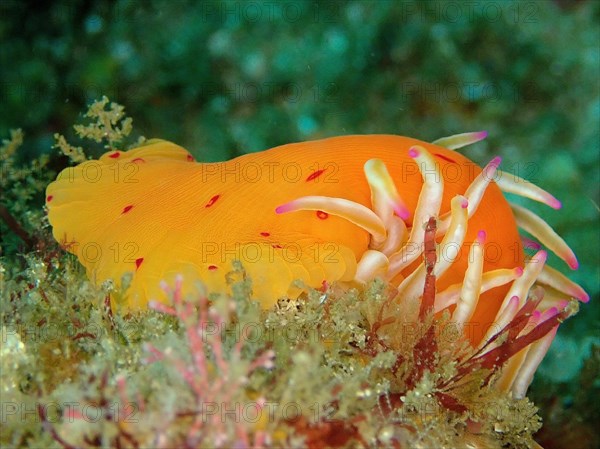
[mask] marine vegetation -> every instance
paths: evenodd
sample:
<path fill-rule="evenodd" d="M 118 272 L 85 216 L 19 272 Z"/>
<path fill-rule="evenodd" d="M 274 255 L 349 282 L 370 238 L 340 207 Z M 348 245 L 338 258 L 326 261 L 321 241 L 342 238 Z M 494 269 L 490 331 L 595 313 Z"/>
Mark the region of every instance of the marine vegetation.
<path fill-rule="evenodd" d="M 77 166 L 64 170 L 46 191 L 47 216 L 39 214 L 25 222 L 16 212 L 5 212 L 10 227 L 27 245 L 21 270 L 3 263 L 2 336 L 3 444 L 12 446 L 85 447 L 417 447 L 537 448 L 534 435 L 543 425 L 525 392 L 561 323 L 590 298 L 579 286 L 545 265 L 548 248 L 575 270 L 578 261 L 565 242 L 538 216 L 504 199 L 503 190 L 560 208 L 560 201 L 527 181 L 499 170 L 500 157 L 481 169 L 454 150 L 484 138 L 484 133 L 465 133 L 429 143 L 397 136 L 350 136 L 289 145 L 235 159 L 237 171 L 226 164 L 199 164 L 182 148 L 168 142 L 143 139 L 126 144 L 132 124 L 121 107 L 104 98 L 89 108 L 90 123 L 74 128 L 80 137 L 104 144 L 105 154 L 98 160 L 88 160 L 85 151 L 56 135 L 57 145 Z M 23 136 L 17 132 L 2 148 L 2 164 L 9 163 Z M 279 168 L 291 166 L 300 171 L 296 181 Z M 278 169 L 248 179 L 266 164 Z M 28 176 L 10 171 L 4 184 Z M 540 241 L 520 238 L 519 227 Z"/>

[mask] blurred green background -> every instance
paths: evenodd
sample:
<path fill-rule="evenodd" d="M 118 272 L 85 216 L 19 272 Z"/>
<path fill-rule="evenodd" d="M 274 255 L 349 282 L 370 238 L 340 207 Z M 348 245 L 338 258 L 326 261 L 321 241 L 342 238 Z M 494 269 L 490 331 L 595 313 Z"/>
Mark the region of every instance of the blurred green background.
<path fill-rule="evenodd" d="M 465 152 L 473 159 L 484 164 L 494 155 L 504 156 L 502 168 L 526 178 L 555 194 L 565 205 L 560 212 L 527 201 L 527 205 L 546 219 L 576 251 L 582 267 L 569 275 L 592 295 L 591 303 L 564 325 L 536 381 L 540 402 L 560 393 L 561 413 L 568 413 L 576 399 L 577 375 L 600 331 L 599 283 L 600 91 L 600 1 L 492 1 L 440 2 L 360 1 L 334 2 L 106 1 L 0 1 L 0 137 L 8 138 L 10 129 L 22 127 L 27 136 L 20 156 L 22 163 L 42 153 L 53 153 L 52 169 L 59 170 L 67 163 L 51 148 L 55 131 L 73 137 L 72 124 L 79 121 L 89 102 L 104 95 L 125 106 L 138 134 L 169 139 L 189 149 L 201 161 L 216 161 L 294 141 L 354 133 L 395 133 L 429 140 L 459 132 L 486 129 L 491 137 Z M 31 208 L 42 208 L 42 196 L 31 199 Z M 567 273 L 564 265 L 554 257 L 549 263 Z M 101 147 L 88 152 L 99 156 Z"/>

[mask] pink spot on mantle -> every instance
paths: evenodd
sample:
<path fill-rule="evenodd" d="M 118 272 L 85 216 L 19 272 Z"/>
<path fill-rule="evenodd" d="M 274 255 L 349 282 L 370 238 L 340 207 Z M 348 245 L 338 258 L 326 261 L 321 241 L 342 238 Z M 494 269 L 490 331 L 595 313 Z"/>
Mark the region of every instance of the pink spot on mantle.
<path fill-rule="evenodd" d="M 122 214 L 124 214 L 130 211 L 133 207 L 133 205 L 129 205 L 125 206 L 122 212 Z"/>
<path fill-rule="evenodd" d="M 48 202 L 52 201 L 53 197 L 53 195 L 48 195 L 46 199 L 47 203 Z"/>
<path fill-rule="evenodd" d="M 260 232 L 260 235 L 264 237 L 269 237 L 270 235 L 270 233 L 268 232 Z"/>
<path fill-rule="evenodd" d="M 135 260 L 136 270 L 139 269 L 139 268 L 144 260 L 144 258 L 138 258 Z"/>
<path fill-rule="evenodd" d="M 318 170 L 311 174 L 306 178 L 306 182 L 309 182 L 321 176 L 326 169 L 320 169 L 322 170 Z"/>
<path fill-rule="evenodd" d="M 322 220 L 324 220 L 328 218 L 329 216 L 329 214 L 323 211 L 319 210 L 316 213 L 317 217 Z"/>
<path fill-rule="evenodd" d="M 219 268 L 215 265 L 209 265 L 208 268 L 208 270 L 213 271 L 218 269 Z"/>
<path fill-rule="evenodd" d="M 434 157 L 435 156 L 441 159 L 451 163 L 457 163 L 454 160 L 444 155 L 438 153 L 434 153 Z"/>
<path fill-rule="evenodd" d="M 220 197 L 220 195 L 216 195 L 212 197 L 205 206 L 205 208 L 211 207 Z"/>
<path fill-rule="evenodd" d="M 194 157 L 192 155 L 188 154 L 186 158 L 188 162 L 189 161 L 192 162 L 194 161 Z"/>
<path fill-rule="evenodd" d="M 283 247 L 281 245 L 277 244 L 273 244 L 272 247 L 276 249 L 282 249 Z"/>
<path fill-rule="evenodd" d="M 112 158 L 116 158 L 120 157 L 120 153 L 119 152 L 115 152 L 111 154 L 108 157 Z"/>
<path fill-rule="evenodd" d="M 138 158 L 140 157 L 134 159 L 131 161 L 135 163 L 140 162 L 144 162 L 146 161 L 142 158 Z"/>

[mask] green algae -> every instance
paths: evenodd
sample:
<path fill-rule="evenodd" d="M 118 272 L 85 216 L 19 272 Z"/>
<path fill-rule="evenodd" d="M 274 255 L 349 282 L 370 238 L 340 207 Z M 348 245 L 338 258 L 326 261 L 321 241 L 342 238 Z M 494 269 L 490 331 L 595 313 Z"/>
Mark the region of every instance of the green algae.
<path fill-rule="evenodd" d="M 193 295 L 181 303 L 198 313 L 175 318 L 152 310 L 126 318 L 103 309 L 104 292 L 94 290 L 78 266 L 66 263 L 63 277 L 43 280 L 34 288 L 30 287 L 31 277 L 18 282 L 9 279 L 9 289 L 20 298 L 3 304 L 4 340 L 2 358 L 4 416 L 3 445 L 12 446 L 133 447 L 160 444 L 169 447 L 190 443 L 193 434 L 193 447 L 230 447 L 246 438 L 253 445 L 261 434 L 265 445 L 302 447 L 318 438 L 321 446 L 354 447 L 399 443 L 412 447 L 459 446 L 470 436 L 464 433 L 470 421 L 481 423 L 479 438 L 487 438 L 492 447 L 527 447 L 540 422 L 529 400 L 514 400 L 490 386 L 482 388 L 486 372 L 473 372 L 467 379 L 475 385 L 453 393 L 459 402 L 471 405 L 463 414 L 447 409 L 434 396 L 438 380 L 452 377 L 455 371 L 442 363 L 440 372 L 426 373 L 412 389 L 407 390 L 404 376 L 391 374 L 400 354 L 389 349 L 369 354 L 359 348 L 370 323 L 359 310 L 378 307 L 379 295 L 355 290 L 344 293 L 330 293 L 324 303 L 321 292 L 313 292 L 301 302 L 281 304 L 271 311 L 261 311 L 242 286 L 234 297 L 214 296 L 209 306 L 213 316 L 203 323 L 207 343 L 201 347 L 191 344 L 186 332 L 197 327 L 202 305 Z M 349 439 L 341 444 L 328 435 L 326 428 L 335 425 L 346 429 Z M 222 384 L 199 395 L 193 386 L 195 382 L 214 385 Z M 200 351 L 206 363 L 205 372 L 193 370 Z M 266 350 L 273 356 L 250 369 Z M 222 427 L 205 426 L 217 416 Z M 236 349 L 245 334 L 245 342 L 237 353 Z M 224 353 L 215 353 L 215 341 Z M 405 361 L 405 370 L 410 370 L 411 360 Z M 77 293 L 65 295 L 67 287 Z M 190 431 L 200 421 L 199 431 Z"/>

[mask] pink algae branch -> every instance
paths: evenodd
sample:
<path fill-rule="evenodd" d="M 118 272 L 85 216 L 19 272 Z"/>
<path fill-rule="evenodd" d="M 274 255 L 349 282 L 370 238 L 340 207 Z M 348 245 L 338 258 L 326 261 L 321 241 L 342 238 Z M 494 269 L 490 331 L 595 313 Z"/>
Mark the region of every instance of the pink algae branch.
<path fill-rule="evenodd" d="M 172 306 L 150 301 L 149 307 L 159 312 L 177 317 L 185 327 L 185 334 L 188 348 L 193 360 L 191 364 L 147 343 L 146 348 L 151 355 L 149 362 L 165 360 L 173 364 L 192 391 L 195 401 L 196 410 L 183 415 L 192 415 L 194 419 L 187 432 L 186 444 L 191 447 L 195 447 L 202 443 L 207 443 L 219 448 L 232 444 L 243 447 L 263 447 L 270 441 L 267 431 L 252 428 L 250 423 L 236 419 L 231 429 L 218 413 L 207 413 L 206 404 L 217 404 L 227 410 L 235 408 L 234 394 L 241 392 L 250 375 L 258 368 L 270 369 L 274 367 L 274 351 L 266 350 L 249 362 L 242 361 L 242 350 L 248 337 L 243 331 L 231 350 L 226 351 L 221 332 L 209 333 L 205 330 L 212 328 L 222 329 L 226 324 L 222 316 L 210 307 L 207 297 L 202 295 L 198 298 L 198 302 L 184 301 L 182 293 L 182 276 L 177 276 L 173 291 L 163 283 L 162 288 L 171 297 Z M 253 403 L 261 413 L 266 402 L 265 398 L 259 398 Z M 246 367 L 240 372 L 239 365 L 245 363 Z"/>
<path fill-rule="evenodd" d="M 466 360 L 459 364 L 457 375 L 453 378 L 441 385 L 442 388 L 451 384 L 471 372 L 477 367 L 490 370 L 490 374 L 486 377 L 486 384 L 490 381 L 493 373 L 501 369 L 505 363 L 522 350 L 555 331 L 560 324 L 576 312 L 576 308 L 566 305 L 560 309 L 553 307 L 542 313 L 535 309 L 543 301 L 543 288 L 536 288 L 532 293 L 529 300 L 520 308 L 514 318 L 503 328 L 489 339 L 479 350 Z M 531 323 L 535 324 L 532 330 L 524 334 L 521 333 Z M 512 297 L 513 302 L 518 303 L 518 297 Z"/>

